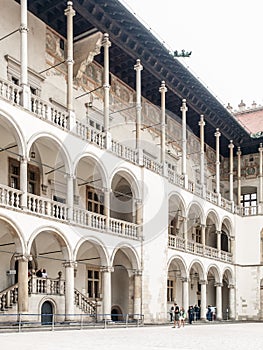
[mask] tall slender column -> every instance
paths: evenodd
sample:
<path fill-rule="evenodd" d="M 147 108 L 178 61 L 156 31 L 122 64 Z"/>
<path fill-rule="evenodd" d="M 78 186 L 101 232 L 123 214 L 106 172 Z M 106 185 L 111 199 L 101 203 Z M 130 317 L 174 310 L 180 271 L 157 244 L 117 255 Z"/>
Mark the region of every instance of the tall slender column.
<path fill-rule="evenodd" d="M 68 211 L 68 215 L 67 219 L 70 220 L 74 219 L 73 218 L 74 200 L 74 182 L 75 176 L 72 174 L 68 174 L 67 177 L 67 199 Z"/>
<path fill-rule="evenodd" d="M 27 0 L 21 0 L 21 14 L 20 37 L 20 49 L 21 71 L 21 76 L 22 98 L 22 104 L 24 108 L 29 109 L 30 107 L 30 89 L 28 85 L 28 43 L 27 45 L 28 37 L 27 14 Z"/>
<path fill-rule="evenodd" d="M 242 155 L 240 146 L 239 148 L 238 146 L 237 157 L 237 205 L 240 206 L 241 202 L 241 153 Z"/>
<path fill-rule="evenodd" d="M 221 250 L 221 231 L 217 230 L 216 232 L 217 236 L 217 249 L 219 253 Z"/>
<path fill-rule="evenodd" d="M 137 59 L 136 64 L 135 66 L 134 64 L 134 69 L 136 72 L 136 148 L 138 151 L 141 150 L 141 127 L 142 129 L 141 120 L 141 111 L 142 107 L 141 102 L 141 72 L 143 69 L 143 67 L 140 62 L 140 59 Z"/>
<path fill-rule="evenodd" d="M 262 205 L 263 203 L 263 150 L 262 143 L 260 143 L 260 146 L 258 150 L 259 152 L 259 204 Z"/>
<path fill-rule="evenodd" d="M 202 190 L 202 196 L 205 197 L 205 193 L 206 191 L 205 187 L 204 170 L 204 129 L 205 123 L 203 114 L 202 116 L 201 114 L 199 123 L 200 129 L 200 183 Z"/>
<path fill-rule="evenodd" d="M 229 315 L 230 319 L 234 319 L 236 318 L 235 313 L 235 289 L 234 285 L 230 285 L 228 286 L 229 290 Z"/>
<path fill-rule="evenodd" d="M 206 242 L 206 237 L 205 233 L 206 227 L 205 225 L 201 225 L 201 242 L 204 248 L 205 248 Z"/>
<path fill-rule="evenodd" d="M 143 209 L 142 200 L 138 199 L 137 198 L 136 205 L 136 224 L 139 225 L 139 229 L 138 236 L 141 237 L 142 237 L 143 233 Z"/>
<path fill-rule="evenodd" d="M 18 262 L 18 313 L 27 313 L 28 311 L 28 257 L 27 257 L 23 255 L 19 255 L 15 257 Z"/>
<path fill-rule="evenodd" d="M 217 320 L 221 320 L 222 318 L 222 285 L 221 283 L 217 283 L 215 284 L 216 288 L 216 304 L 217 316 Z"/>
<path fill-rule="evenodd" d="M 106 144 L 106 148 L 109 149 L 111 145 L 111 137 L 109 131 L 109 113 L 110 109 L 109 100 L 110 95 L 109 94 L 110 87 L 109 82 L 109 48 L 111 45 L 111 43 L 109 39 L 109 36 L 106 32 L 103 37 L 102 44 L 104 48 L 104 62 L 103 79 L 104 99 L 104 129 L 106 140 L 105 139 Z"/>
<path fill-rule="evenodd" d="M 141 305 L 141 294 L 142 276 L 142 271 L 140 270 L 136 270 L 134 276 L 134 317 L 135 319 L 139 319 L 141 317 L 140 315 L 142 314 Z"/>
<path fill-rule="evenodd" d="M 21 202 L 21 206 L 23 210 L 27 210 L 27 191 L 28 193 L 27 186 L 27 158 L 23 157 L 20 157 L 20 190 L 22 191 Z"/>
<path fill-rule="evenodd" d="M 221 202 L 220 187 L 220 151 L 220 149 L 219 141 L 221 134 L 218 128 L 217 128 L 215 133 L 214 135 L 216 138 L 216 174 L 216 192 L 218 196 L 218 203 L 220 206 Z"/>
<path fill-rule="evenodd" d="M 67 16 L 67 109 L 69 114 L 70 124 L 70 129 L 72 130 L 75 126 L 75 114 L 73 110 L 73 67 L 74 63 L 73 56 L 73 17 L 75 16 L 75 12 L 73 9 L 73 2 L 68 0 L 67 4 L 67 8 L 64 12 L 65 16 Z"/>
<path fill-rule="evenodd" d="M 104 319 L 109 320 L 111 319 L 111 274 L 114 270 L 114 268 L 109 266 L 107 267 L 103 267 L 101 270 L 103 274 L 103 309 Z"/>
<path fill-rule="evenodd" d="M 74 315 L 74 268 L 76 268 L 76 262 L 70 261 L 64 262 L 65 272 L 65 320 L 69 321 L 74 319 Z"/>
<path fill-rule="evenodd" d="M 187 311 L 189 304 L 189 282 L 188 278 L 182 278 L 183 292 L 182 290 L 183 296 L 183 306 L 185 310 L 186 311 Z"/>
<path fill-rule="evenodd" d="M 182 174 L 184 178 L 184 185 L 186 189 L 188 186 L 188 180 L 186 168 L 187 147 L 186 126 L 186 112 L 188 111 L 188 107 L 186 105 L 186 101 L 184 98 L 182 101 L 182 105 L 180 109 L 182 113 Z"/>
<path fill-rule="evenodd" d="M 185 249 L 187 252 L 188 248 L 188 233 L 187 218 L 185 217 L 181 218 L 183 219 L 183 231 L 184 239 Z"/>
<path fill-rule="evenodd" d="M 206 283 L 208 283 L 204 280 L 200 280 L 199 282 L 201 285 L 201 320 L 205 320 L 206 318 L 206 308 L 207 304 L 206 291 Z"/>
<path fill-rule="evenodd" d="M 161 95 L 161 158 L 161 162 L 164 167 L 165 163 L 165 144 L 166 140 L 165 135 L 165 112 L 166 106 L 165 95 L 167 91 L 167 89 L 165 85 L 165 81 L 162 81 L 161 86 L 159 89 L 159 91 Z"/>
<path fill-rule="evenodd" d="M 234 141 L 230 140 L 230 144 L 228 146 L 230 150 L 229 159 L 229 192 L 229 198 L 232 203 L 233 201 L 233 151 L 234 147 L 233 142 Z"/>
<path fill-rule="evenodd" d="M 105 188 L 104 189 L 104 214 L 106 217 L 106 228 L 105 226 L 106 232 L 109 228 L 110 214 L 110 199 L 111 189 Z"/>

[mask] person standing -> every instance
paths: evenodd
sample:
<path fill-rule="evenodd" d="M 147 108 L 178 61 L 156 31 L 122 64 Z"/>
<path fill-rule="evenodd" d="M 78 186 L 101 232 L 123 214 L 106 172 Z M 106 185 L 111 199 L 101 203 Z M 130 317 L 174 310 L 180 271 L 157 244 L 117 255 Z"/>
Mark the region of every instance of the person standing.
<path fill-rule="evenodd" d="M 194 319 L 194 309 L 192 305 L 190 307 L 189 305 L 188 314 L 189 324 L 192 324 Z"/>
<path fill-rule="evenodd" d="M 170 315 L 170 322 L 173 322 L 174 318 L 174 306 L 172 305 L 170 309 L 170 313 L 169 311 Z"/>
<path fill-rule="evenodd" d="M 176 324 L 179 329 L 180 327 L 180 310 L 179 306 L 175 303 L 174 304 L 174 324 L 173 328 L 176 328 Z"/>
<path fill-rule="evenodd" d="M 186 315 L 184 308 L 182 306 L 180 309 L 180 313 L 179 320 L 180 318 L 180 323 L 184 328 Z"/>

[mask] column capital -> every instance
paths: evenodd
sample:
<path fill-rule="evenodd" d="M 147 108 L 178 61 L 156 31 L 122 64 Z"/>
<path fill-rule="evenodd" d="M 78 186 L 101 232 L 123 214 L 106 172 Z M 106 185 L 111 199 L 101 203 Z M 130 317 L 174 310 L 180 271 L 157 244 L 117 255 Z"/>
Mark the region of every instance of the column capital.
<path fill-rule="evenodd" d="M 64 15 L 67 16 L 71 15 L 72 17 L 75 16 L 76 13 L 74 9 L 73 8 L 73 2 L 71 1 L 67 1 L 67 7 L 64 12 Z"/>
<path fill-rule="evenodd" d="M 101 266 L 100 269 L 101 272 L 107 272 L 111 273 L 114 272 L 114 267 L 110 266 Z"/>
<path fill-rule="evenodd" d="M 135 276 L 142 276 L 142 270 L 135 270 L 133 271 Z"/>
<path fill-rule="evenodd" d="M 213 285 L 216 287 L 222 287 L 224 285 L 222 283 L 218 282 L 217 282 Z"/>
<path fill-rule="evenodd" d="M 186 99 L 183 99 L 182 101 L 182 105 L 180 109 L 180 111 L 184 112 L 182 111 L 188 111 L 188 108 L 186 104 Z"/>
<path fill-rule="evenodd" d="M 204 285 L 208 284 L 207 283 L 207 280 L 199 280 L 199 284 Z"/>
<path fill-rule="evenodd" d="M 239 156 L 241 156 L 242 155 L 241 148 L 242 147 L 238 146 L 238 149 L 236 154 Z"/>
<path fill-rule="evenodd" d="M 228 287 L 230 289 L 234 289 L 235 287 L 235 285 L 233 284 L 229 284 Z"/>
<path fill-rule="evenodd" d="M 261 154 L 263 151 L 263 147 L 261 142 L 258 149 L 258 150 Z"/>
<path fill-rule="evenodd" d="M 104 32 L 103 37 L 102 43 L 101 43 L 104 48 L 107 48 L 105 47 L 109 48 L 111 45 L 111 43 L 109 39 L 109 34 L 107 33 L 105 33 Z"/>
<path fill-rule="evenodd" d="M 198 125 L 203 127 L 203 126 L 207 125 L 206 124 L 204 120 L 204 115 L 200 115 L 200 120 L 198 124 Z"/>
<path fill-rule="evenodd" d="M 67 261 L 63 263 L 63 266 L 66 268 L 76 268 L 77 266 L 77 262 L 73 261 Z"/>
<path fill-rule="evenodd" d="M 143 65 L 142 67 L 141 62 L 139 58 L 138 60 L 137 58 L 136 63 L 134 66 L 134 70 L 139 71 L 143 70 Z"/>
<path fill-rule="evenodd" d="M 233 140 L 230 140 L 230 142 L 228 146 L 229 149 L 230 147 L 230 150 L 234 148 L 235 147 L 233 143 Z"/>
<path fill-rule="evenodd" d="M 166 93 L 167 91 L 167 89 L 165 85 L 165 81 L 163 81 L 162 80 L 161 85 L 159 89 L 159 92 L 162 93 Z"/>
<path fill-rule="evenodd" d="M 32 256 L 30 255 L 21 254 L 17 254 L 16 256 L 15 254 L 15 260 L 18 261 L 22 261 L 27 262 L 31 260 L 32 260 Z"/>
<path fill-rule="evenodd" d="M 215 137 L 219 138 L 221 135 L 221 134 L 218 127 L 217 129 L 216 127 L 216 132 L 214 134 Z"/>
<path fill-rule="evenodd" d="M 189 278 L 185 277 L 182 277 L 181 279 L 182 283 L 188 283 L 189 282 Z"/>

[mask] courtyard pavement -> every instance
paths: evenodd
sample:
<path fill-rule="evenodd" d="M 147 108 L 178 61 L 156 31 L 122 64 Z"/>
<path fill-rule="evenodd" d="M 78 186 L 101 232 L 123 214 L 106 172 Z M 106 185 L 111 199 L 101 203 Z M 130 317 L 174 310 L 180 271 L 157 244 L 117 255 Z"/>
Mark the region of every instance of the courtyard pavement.
<path fill-rule="evenodd" d="M 168 350 L 174 349 L 183 350 L 220 350 L 224 349 L 229 350 L 259 350 L 263 349 L 263 323 L 239 323 L 227 324 L 223 324 L 187 325 L 183 328 L 175 329 L 170 326 L 149 326 L 133 328 L 118 328 L 75 330 L 35 331 L 31 332 L 11 333 L 0 333 L 0 348 L 11 350 L 85 350 L 93 349 L 108 350 Z"/>

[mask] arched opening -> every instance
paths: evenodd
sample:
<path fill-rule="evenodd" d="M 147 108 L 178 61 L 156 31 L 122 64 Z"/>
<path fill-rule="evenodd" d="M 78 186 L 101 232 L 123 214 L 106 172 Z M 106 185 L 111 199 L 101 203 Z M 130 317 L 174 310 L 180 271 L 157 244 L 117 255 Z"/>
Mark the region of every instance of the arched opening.
<path fill-rule="evenodd" d="M 41 324 L 44 325 L 51 325 L 53 321 L 53 305 L 50 301 L 46 301 L 42 304 L 41 309 Z"/>
<path fill-rule="evenodd" d="M 119 306 L 114 305 L 111 310 L 111 317 L 112 321 L 116 322 L 121 321 L 125 320 L 124 319 L 123 314 Z"/>
<path fill-rule="evenodd" d="M 132 186 L 129 181 L 120 174 L 116 174 L 113 179 L 111 187 L 112 193 L 111 191 L 110 210 L 110 216 L 113 218 L 130 222 L 136 223 L 137 218 L 136 217 L 136 202 L 133 191 Z"/>

